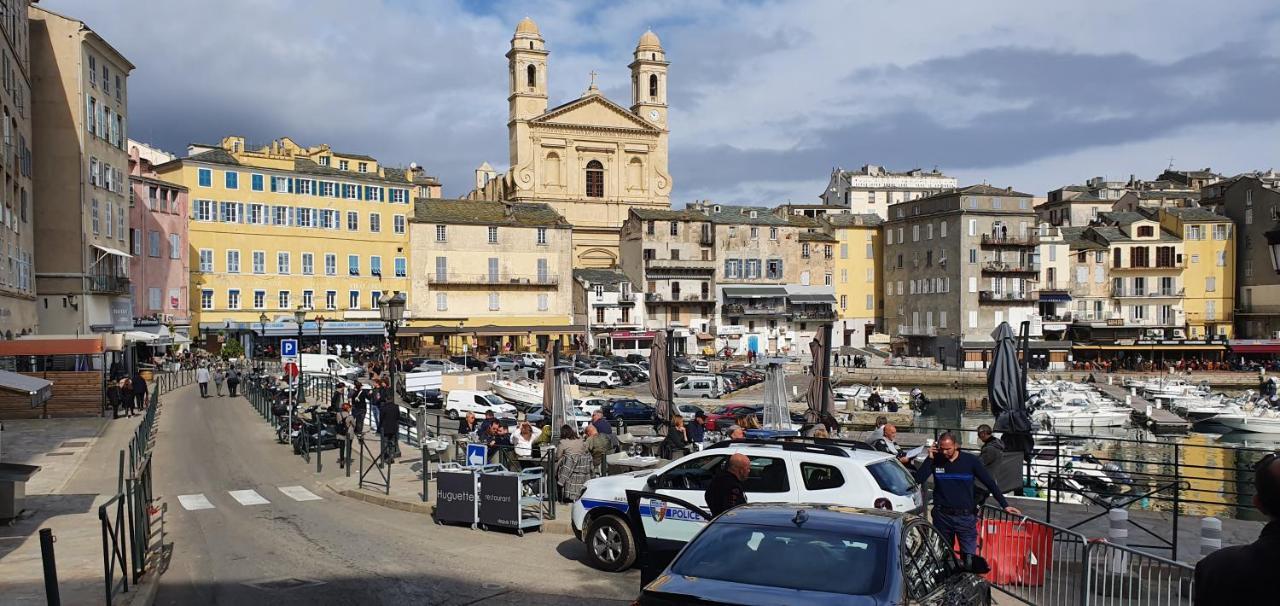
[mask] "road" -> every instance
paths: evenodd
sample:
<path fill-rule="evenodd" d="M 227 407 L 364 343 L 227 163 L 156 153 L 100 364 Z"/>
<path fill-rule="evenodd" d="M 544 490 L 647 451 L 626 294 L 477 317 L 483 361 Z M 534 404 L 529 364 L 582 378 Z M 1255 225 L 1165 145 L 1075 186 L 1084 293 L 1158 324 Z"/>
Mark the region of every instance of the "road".
<path fill-rule="evenodd" d="M 332 451 L 324 453 L 324 472 L 319 474 L 286 446 L 275 443 L 272 431 L 242 398 L 201 399 L 193 386 L 166 397 L 155 452 L 155 491 L 168 505 L 167 530 L 174 549 L 169 568 L 160 578 L 157 604 L 270 604 L 274 606 L 298 604 L 629 604 L 639 591 L 638 571 L 619 575 L 598 572 L 578 560 L 585 555 L 580 544 L 570 536 L 547 533 L 524 536 L 434 525 L 427 516 L 387 509 L 343 497 L 324 488 L 323 480 L 341 474 Z"/>

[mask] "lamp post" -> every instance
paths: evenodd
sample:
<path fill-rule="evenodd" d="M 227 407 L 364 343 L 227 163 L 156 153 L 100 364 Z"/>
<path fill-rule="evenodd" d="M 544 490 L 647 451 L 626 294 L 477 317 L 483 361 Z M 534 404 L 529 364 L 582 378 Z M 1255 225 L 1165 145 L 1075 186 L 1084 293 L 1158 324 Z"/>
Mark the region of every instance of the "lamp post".
<path fill-rule="evenodd" d="M 406 302 L 406 298 L 404 294 L 394 290 L 394 294 L 384 294 L 379 298 L 378 303 L 381 318 L 384 323 L 389 339 L 389 358 L 387 366 L 390 377 L 390 382 L 392 387 L 391 400 L 395 402 L 397 381 L 395 373 L 396 347 L 396 334 L 398 326 L 402 319 Z"/>
<path fill-rule="evenodd" d="M 306 313 L 306 308 L 300 304 L 294 312 L 294 317 L 297 327 L 297 331 L 299 358 L 299 370 L 301 369 L 301 352 L 303 332 L 303 325 L 305 321 Z M 302 380 L 302 375 L 300 371 L 298 377 L 296 402 L 301 403 L 306 402 L 306 395 Z"/>
<path fill-rule="evenodd" d="M 297 327 L 297 336 L 299 340 L 299 347 L 301 347 L 301 340 L 303 336 L 303 326 L 306 316 L 306 308 L 300 304 L 294 312 L 294 317 Z"/>
<path fill-rule="evenodd" d="M 318 316 L 315 320 L 317 324 L 318 339 L 323 343 L 323 335 L 322 331 L 325 320 L 324 316 Z M 326 347 L 325 350 L 320 351 L 321 354 L 324 355 L 328 353 Z"/>
<path fill-rule="evenodd" d="M 260 314 L 259 319 L 261 328 L 260 335 L 264 343 L 264 345 L 266 342 L 265 325 L 269 319 L 265 312 Z M 254 348 L 257 349 L 257 347 Z"/>
<path fill-rule="evenodd" d="M 463 352 L 464 363 L 463 361 L 464 370 L 468 370 L 468 361 L 467 354 L 468 356 L 467 346 L 464 342 L 460 344 Z M 464 321 L 459 321 L 457 329 L 458 338 L 460 342 L 463 340 L 462 331 L 464 327 Z"/>

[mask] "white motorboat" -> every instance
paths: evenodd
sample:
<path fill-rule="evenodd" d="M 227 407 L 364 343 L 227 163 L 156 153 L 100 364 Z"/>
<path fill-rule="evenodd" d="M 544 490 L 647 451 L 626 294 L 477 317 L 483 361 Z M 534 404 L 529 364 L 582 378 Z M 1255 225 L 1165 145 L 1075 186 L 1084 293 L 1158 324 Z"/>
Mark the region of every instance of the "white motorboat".
<path fill-rule="evenodd" d="M 1032 419 L 1046 426 L 1060 428 L 1099 427 L 1123 427 L 1131 417 L 1132 410 L 1127 407 L 1116 405 L 1094 392 L 1082 392 L 1050 393 L 1046 392 L 1032 404 L 1035 409 L 1032 415 Z"/>
<path fill-rule="evenodd" d="M 489 388 L 497 395 L 506 400 L 527 405 L 541 405 L 543 401 L 543 386 L 540 382 L 528 380 L 492 380 Z"/>
<path fill-rule="evenodd" d="M 1280 434 L 1280 410 L 1267 406 L 1244 407 L 1235 412 L 1228 412 L 1211 417 L 1207 420 L 1238 431 L 1257 433 Z"/>

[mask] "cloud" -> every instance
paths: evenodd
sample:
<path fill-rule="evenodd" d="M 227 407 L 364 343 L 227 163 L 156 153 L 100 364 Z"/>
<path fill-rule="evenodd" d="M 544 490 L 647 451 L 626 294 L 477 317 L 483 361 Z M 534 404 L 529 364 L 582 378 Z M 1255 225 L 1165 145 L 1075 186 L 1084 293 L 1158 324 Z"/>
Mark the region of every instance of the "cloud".
<path fill-rule="evenodd" d="M 42 0 L 39 6 L 83 19 L 138 65 L 129 80 L 131 136 L 181 153 L 188 142 L 210 142 L 232 133 L 260 142 L 287 135 L 304 144 L 324 143 L 400 165 L 416 161 L 444 180 L 446 195 L 466 193 L 474 167 L 486 160 L 499 167 L 507 160 L 507 50 L 515 23 L 528 13 L 537 21 L 551 51 L 549 81 L 553 105 L 581 95 L 593 70 L 604 93 L 629 105 L 628 65 L 637 38 L 649 26 L 661 36 L 671 62 L 671 163 L 677 205 L 697 197 L 742 202 L 813 201 L 834 165 L 882 164 L 894 169 L 935 166 L 971 181 L 987 179 L 1038 193 L 1100 173 L 1148 176 L 1171 156 L 1230 172 L 1277 164 L 1273 134 L 1280 123 L 1280 11 L 1264 0 L 1235 1 L 1229 11 L 1210 11 L 1194 0 L 1132 0 L 1099 4 L 924 0 L 908 3 L 795 0 L 620 3 L 582 0 L 541 3 L 440 1 L 240 0 Z M 1116 155 L 1114 149 L 1141 150 L 1157 158 Z M 1205 159 L 1205 148 L 1224 152 Z"/>

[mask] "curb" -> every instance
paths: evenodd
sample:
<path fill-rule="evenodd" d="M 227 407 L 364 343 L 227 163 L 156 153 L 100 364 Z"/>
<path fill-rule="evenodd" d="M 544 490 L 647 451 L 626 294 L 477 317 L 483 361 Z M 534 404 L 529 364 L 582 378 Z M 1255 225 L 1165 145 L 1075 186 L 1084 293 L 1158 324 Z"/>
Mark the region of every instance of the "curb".
<path fill-rule="evenodd" d="M 131 597 L 123 600 L 116 600 L 123 605 L 132 606 L 151 606 L 155 603 L 158 592 L 159 582 L 159 575 L 156 575 L 144 583 L 134 586 L 135 591 L 130 593 Z"/>
<path fill-rule="evenodd" d="M 434 504 L 415 501 L 408 501 L 384 495 L 357 489 L 339 488 L 326 482 L 325 487 L 335 493 L 352 499 L 387 508 L 422 515 L 431 516 L 434 512 Z M 556 519 L 546 519 L 541 530 L 547 533 L 567 535 L 573 535 L 568 508 L 563 508 L 567 510 Z"/>

